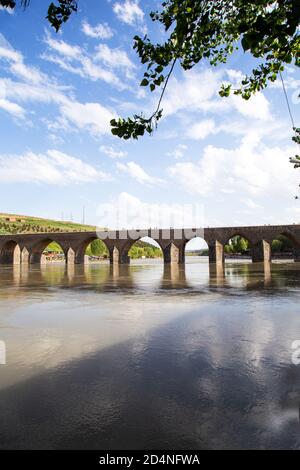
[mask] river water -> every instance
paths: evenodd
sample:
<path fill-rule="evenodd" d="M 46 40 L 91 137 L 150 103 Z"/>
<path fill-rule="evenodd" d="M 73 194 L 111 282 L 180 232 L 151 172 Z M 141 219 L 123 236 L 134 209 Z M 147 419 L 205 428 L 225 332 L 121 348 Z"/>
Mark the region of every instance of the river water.
<path fill-rule="evenodd" d="M 121 268 L 98 264 L 70 268 L 54 263 L 40 267 L 0 267 L 0 340 L 6 347 L 6 365 L 0 365 L 0 449 L 181 449 L 300 448 L 299 406 L 300 402 L 300 367 L 292 359 L 292 343 L 300 338 L 300 263 L 274 263 L 270 269 L 244 262 L 226 262 L 225 276 L 209 273 L 208 261 L 203 258 L 188 258 L 186 268 L 164 268 L 160 261 L 137 261 L 130 266 Z"/>

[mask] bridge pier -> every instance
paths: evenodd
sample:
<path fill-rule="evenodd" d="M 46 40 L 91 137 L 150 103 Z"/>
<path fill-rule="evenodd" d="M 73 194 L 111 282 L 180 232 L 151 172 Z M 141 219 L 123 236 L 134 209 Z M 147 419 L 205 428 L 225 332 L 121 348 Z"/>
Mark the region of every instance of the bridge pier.
<path fill-rule="evenodd" d="M 42 264 L 42 253 L 37 252 L 33 252 L 29 254 L 29 263 L 32 264 Z"/>
<path fill-rule="evenodd" d="M 166 265 L 171 264 L 184 264 L 185 262 L 185 243 L 180 243 L 172 241 L 173 242 L 164 248 L 162 248 L 164 260 L 164 264 Z"/>
<path fill-rule="evenodd" d="M 119 247 L 115 245 L 109 250 L 109 254 L 110 264 L 112 265 L 117 264 L 121 265 L 130 264 L 130 258 L 128 254 L 129 250 Z"/>
<path fill-rule="evenodd" d="M 73 265 L 71 264 L 80 265 L 84 265 L 88 263 L 88 257 L 86 254 L 86 249 L 89 244 L 90 240 L 87 241 L 79 246 L 74 245 L 67 248 L 65 252 L 65 257 L 67 265 Z"/>
<path fill-rule="evenodd" d="M 75 265 L 75 262 L 76 254 L 73 248 L 71 246 L 67 251 L 65 256 L 66 260 L 66 264 L 70 266 Z"/>
<path fill-rule="evenodd" d="M 25 265 L 29 265 L 29 262 L 30 254 L 27 248 L 25 247 L 24 247 L 21 252 L 21 255 L 20 260 L 21 264 Z"/>
<path fill-rule="evenodd" d="M 269 242 L 265 240 L 262 240 L 258 242 L 254 244 L 253 244 L 251 248 L 252 262 L 266 262 L 266 263 L 271 261 L 271 246 Z"/>
<path fill-rule="evenodd" d="M 220 241 L 216 240 L 212 243 L 214 244 L 209 244 L 209 263 L 211 264 L 215 264 L 221 266 L 223 266 L 225 262 L 224 250 L 224 246 Z"/>
<path fill-rule="evenodd" d="M 69 256 L 68 254 L 66 260 L 67 264 L 70 264 L 83 265 L 88 263 L 88 256 L 84 253 L 74 253 L 74 258 L 72 252 L 70 252 Z"/>

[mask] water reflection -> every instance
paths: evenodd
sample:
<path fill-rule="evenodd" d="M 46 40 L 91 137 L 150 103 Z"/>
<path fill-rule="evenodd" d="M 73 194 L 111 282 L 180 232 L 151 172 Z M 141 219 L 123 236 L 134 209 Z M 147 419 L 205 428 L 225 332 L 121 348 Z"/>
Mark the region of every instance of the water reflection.
<path fill-rule="evenodd" d="M 173 288 L 177 289 L 182 287 L 183 289 L 188 287 L 188 283 L 186 277 L 186 273 L 185 266 L 181 265 L 174 264 L 164 265 L 163 275 L 161 281 L 161 289 L 168 289 Z"/>
<path fill-rule="evenodd" d="M 299 404 L 300 400 L 300 367 L 291 364 L 291 343 L 300 338 L 299 295 L 300 265 L 296 263 L 264 265 L 229 262 L 223 272 L 200 259 L 189 259 L 185 268 L 145 262 L 123 267 L 104 265 L 67 266 L 58 265 L 0 268 L 0 339 L 6 341 L 8 365 L 0 367 L 0 448 L 120 448 L 300 448 Z"/>
<path fill-rule="evenodd" d="M 70 287 L 90 287 L 105 291 L 123 289 L 144 289 L 149 290 L 169 289 L 190 290 L 221 287 L 226 288 L 244 288 L 249 289 L 265 287 L 282 287 L 292 284 L 298 285 L 300 278 L 300 263 L 255 263 L 227 262 L 225 266 L 210 265 L 204 260 L 193 259 L 185 265 L 165 265 L 152 262 L 134 263 L 130 266 L 126 265 L 93 264 L 79 265 L 66 265 L 62 263 L 52 263 L 39 266 L 33 265 L 19 265 L 0 267 L 0 280 L 1 286 L 7 286 L 7 290 L 0 290 L 0 296 L 9 295 L 15 286 L 17 288 L 13 295 L 23 294 L 21 288 L 26 286 L 45 289 L 52 286 L 57 288 Z"/>

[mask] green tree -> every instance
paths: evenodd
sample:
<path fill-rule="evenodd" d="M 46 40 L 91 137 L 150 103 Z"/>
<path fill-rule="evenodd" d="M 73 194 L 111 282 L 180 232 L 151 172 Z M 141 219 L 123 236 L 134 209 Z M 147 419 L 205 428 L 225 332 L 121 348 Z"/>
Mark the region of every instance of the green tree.
<path fill-rule="evenodd" d="M 226 254 L 230 254 L 233 253 L 232 245 L 228 244 L 226 246 L 225 244 L 224 250 Z"/>
<path fill-rule="evenodd" d="M 273 252 L 276 253 L 280 252 L 284 253 L 293 252 L 294 248 L 294 245 L 292 241 L 287 237 L 283 235 L 279 235 L 277 238 L 272 241 L 271 247 Z"/>
<path fill-rule="evenodd" d="M 140 241 L 138 241 L 134 243 L 129 251 L 129 254 L 130 258 L 135 259 L 139 259 L 143 257 L 148 258 L 157 258 L 162 257 L 162 253 L 161 249 L 148 243 Z"/>
<path fill-rule="evenodd" d="M 92 256 L 96 256 L 101 257 L 108 256 L 108 251 L 105 245 L 102 240 L 98 239 L 97 239 L 92 242 L 91 243 L 89 248 L 88 253 L 92 255 Z"/>
<path fill-rule="evenodd" d="M 240 236 L 235 236 L 230 240 L 228 245 L 225 246 L 225 252 L 227 253 L 231 253 L 238 254 L 238 253 L 242 254 L 246 252 L 249 248 L 249 244 L 248 241 L 244 238 Z"/>
<path fill-rule="evenodd" d="M 282 251 L 285 252 L 293 251 L 294 245 L 292 241 L 292 240 L 287 237 L 283 235 L 280 235 L 278 238 L 278 239 L 282 244 Z"/>
<path fill-rule="evenodd" d="M 147 35 L 143 38 L 135 35 L 134 46 L 142 62 L 147 68 L 140 86 L 149 88 L 152 92 L 159 87 L 163 87 L 156 109 L 150 117 L 146 117 L 142 114 L 126 119 L 111 120 L 113 134 L 125 139 L 141 137 L 145 132 L 152 133 L 163 113 L 162 99 L 176 63 L 184 70 L 189 70 L 201 61 L 206 60 L 213 66 L 226 63 L 229 57 L 240 48 L 261 62 L 241 82 L 239 87 L 232 92 L 237 95 L 241 95 L 246 101 L 255 93 L 266 88 L 269 82 L 274 82 L 286 64 L 294 64 L 300 67 L 300 38 L 299 34 L 300 8 L 299 0 L 266 1 L 262 0 L 167 0 L 162 3 L 162 10 L 150 13 L 152 20 L 161 23 L 165 30 L 167 38 L 163 43 L 153 44 Z M 227 83 L 222 86 L 219 94 L 223 97 L 229 96 L 233 86 Z"/>
<path fill-rule="evenodd" d="M 52 242 L 46 247 L 45 252 L 64 253 L 60 245 L 56 242 Z"/>
<path fill-rule="evenodd" d="M 274 240 L 273 240 L 271 245 L 272 251 L 272 252 L 277 253 L 282 251 L 282 242 L 280 240 L 276 239 Z"/>

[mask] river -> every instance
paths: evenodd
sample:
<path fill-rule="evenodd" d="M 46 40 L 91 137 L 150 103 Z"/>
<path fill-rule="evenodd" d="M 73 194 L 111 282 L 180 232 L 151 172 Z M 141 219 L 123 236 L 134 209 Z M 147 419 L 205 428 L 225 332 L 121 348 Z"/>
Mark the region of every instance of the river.
<path fill-rule="evenodd" d="M 165 268 L 160 260 L 134 261 L 130 267 L 111 267 L 105 264 L 70 267 L 57 263 L 39 267 L 0 267 L 0 340 L 6 348 L 6 365 L 0 365 L 0 449 L 183 449 L 300 448 L 299 404 L 300 400 L 300 366 L 292 362 L 293 342 L 300 339 L 300 263 L 274 263 L 269 271 L 256 264 L 230 261 L 226 263 L 225 276 L 210 274 L 207 259 L 189 257 L 185 268 Z"/>

